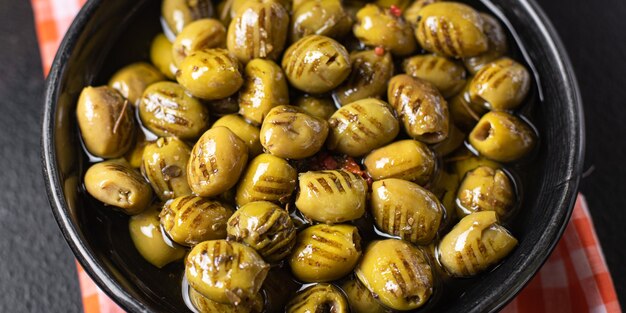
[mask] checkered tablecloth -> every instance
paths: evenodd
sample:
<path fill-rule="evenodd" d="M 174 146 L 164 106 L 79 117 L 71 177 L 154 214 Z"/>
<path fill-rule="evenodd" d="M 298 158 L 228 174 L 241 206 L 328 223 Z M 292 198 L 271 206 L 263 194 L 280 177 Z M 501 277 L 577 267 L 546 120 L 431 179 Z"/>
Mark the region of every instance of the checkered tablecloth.
<path fill-rule="evenodd" d="M 503 312 L 510 313 L 574 312 L 615 313 L 621 312 L 611 277 L 602 253 L 584 197 L 580 194 L 577 199 L 572 218 L 567 227 L 561 240 L 545 265 L 518 296 L 504 308 Z M 61 39 L 85 0 L 31 0 L 34 14 L 44 73 L 47 74 Z M 98 288 L 77 262 L 78 275 L 85 313 L 117 313 L 125 311 L 119 307 Z"/>

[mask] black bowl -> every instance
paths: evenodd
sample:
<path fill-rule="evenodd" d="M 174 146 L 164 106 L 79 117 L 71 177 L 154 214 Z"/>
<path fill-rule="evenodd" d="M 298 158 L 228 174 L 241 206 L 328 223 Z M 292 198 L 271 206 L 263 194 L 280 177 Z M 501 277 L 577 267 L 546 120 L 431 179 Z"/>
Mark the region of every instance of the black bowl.
<path fill-rule="evenodd" d="M 160 29 L 158 1 L 113 1 L 91 0 L 82 9 L 63 40 L 47 81 L 42 144 L 42 161 L 48 195 L 54 215 L 67 241 L 84 268 L 102 289 L 126 310 L 138 312 L 183 312 L 187 309 L 181 298 L 179 276 L 170 273 L 182 272 L 180 263 L 160 271 L 147 264 L 135 250 L 129 238 L 126 217 L 122 214 L 102 209 L 83 193 L 80 176 L 89 161 L 82 151 L 76 130 L 74 110 L 77 98 L 83 86 L 104 84 L 113 71 L 133 61 L 146 59 L 150 40 Z M 436 302 L 433 311 L 452 312 L 490 312 L 498 310 L 514 297 L 539 269 L 556 245 L 569 219 L 576 196 L 583 159 L 583 114 L 578 88 L 568 57 L 550 23 L 536 3 L 531 0 L 482 0 L 473 4 L 496 13 L 511 31 L 512 38 L 525 47 L 520 52 L 534 71 L 538 84 L 532 118 L 541 136 L 541 146 L 533 163 L 525 169 L 524 203 L 512 230 L 519 240 L 519 246 L 505 262 L 479 279 L 467 282 L 454 298 Z"/>

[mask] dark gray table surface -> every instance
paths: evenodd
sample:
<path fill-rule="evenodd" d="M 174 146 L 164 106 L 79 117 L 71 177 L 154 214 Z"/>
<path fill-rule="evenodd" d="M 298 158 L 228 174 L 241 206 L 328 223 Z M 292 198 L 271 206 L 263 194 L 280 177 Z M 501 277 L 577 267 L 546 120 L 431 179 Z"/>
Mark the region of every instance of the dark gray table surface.
<path fill-rule="evenodd" d="M 1 0 L 0 6 L 0 160 L 4 166 L 0 175 L 0 312 L 79 312 L 82 308 L 72 253 L 65 243 L 49 209 L 41 175 L 39 155 L 40 117 L 42 108 L 43 78 L 29 0 Z M 599 237 L 621 301 L 626 303 L 626 258 L 626 149 L 626 18 L 626 1 L 614 0 L 540 0 L 568 48 L 581 88 L 585 106 L 587 136 L 586 167 L 590 170 L 581 187 L 588 200 Z"/>

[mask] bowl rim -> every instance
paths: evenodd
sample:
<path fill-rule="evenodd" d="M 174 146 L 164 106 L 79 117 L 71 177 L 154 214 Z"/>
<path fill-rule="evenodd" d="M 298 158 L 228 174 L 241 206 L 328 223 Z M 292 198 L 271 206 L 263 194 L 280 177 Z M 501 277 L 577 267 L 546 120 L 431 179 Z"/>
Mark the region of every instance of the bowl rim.
<path fill-rule="evenodd" d="M 72 223 L 59 177 L 54 144 L 55 115 L 59 91 L 59 85 L 69 59 L 73 53 L 79 37 L 94 13 L 105 0 L 89 0 L 81 9 L 67 31 L 58 49 L 45 84 L 41 142 L 41 159 L 46 191 L 54 217 L 66 241 L 80 264 L 87 273 L 108 296 L 124 309 L 134 312 L 150 312 L 150 308 L 118 285 L 113 277 L 103 270 L 95 256 L 86 246 L 76 226 Z M 528 255 L 525 271 L 524 278 L 514 281 L 506 292 L 500 293 L 495 289 L 472 308 L 470 312 L 496 312 L 512 300 L 535 275 L 550 255 L 564 232 L 573 210 L 583 167 L 585 142 L 585 130 L 582 100 L 574 71 L 570 59 L 560 38 L 549 19 L 535 0 L 518 0 L 519 4 L 529 16 L 530 22 L 536 25 L 543 41 L 547 44 L 547 53 L 551 54 L 557 62 L 558 74 L 568 92 L 565 96 L 570 103 L 574 119 L 579 121 L 573 128 L 572 138 L 579 143 L 578 147 L 568 153 L 573 165 L 568 171 L 569 178 L 564 183 L 565 188 L 563 205 L 556 208 L 553 216 L 557 217 L 556 221 L 560 227 L 555 227 L 546 232 L 537 245 L 545 245 L 547 249 L 538 249 Z"/>

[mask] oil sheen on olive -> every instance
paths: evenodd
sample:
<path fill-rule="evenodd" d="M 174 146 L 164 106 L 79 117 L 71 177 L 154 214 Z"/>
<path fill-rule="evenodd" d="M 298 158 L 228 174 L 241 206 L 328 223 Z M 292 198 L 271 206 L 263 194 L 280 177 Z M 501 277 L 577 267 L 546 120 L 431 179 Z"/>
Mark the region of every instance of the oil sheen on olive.
<path fill-rule="evenodd" d="M 501 59 L 485 65 L 476 74 L 469 84 L 469 93 L 471 101 L 475 103 L 481 104 L 487 109 L 494 111 L 510 111 L 518 108 L 529 92 L 530 86 L 530 75 L 524 66 L 509 58 L 501 58 Z"/>
<path fill-rule="evenodd" d="M 297 237 L 297 241 L 292 254 L 289 259 L 289 265 L 294 276 L 299 280 L 305 282 L 329 282 L 340 278 L 350 273 L 354 268 L 361 255 L 361 238 L 356 227 L 351 225 L 336 225 L 318 224 L 309 227 L 300 232 Z"/>
<path fill-rule="evenodd" d="M 457 195 L 457 216 L 462 217 L 475 212 L 484 211 L 495 211 L 499 218 L 507 218 L 510 212 L 515 203 L 515 193 L 513 185 L 508 176 L 501 170 L 492 168 L 487 166 L 483 166 L 475 169 L 466 174 L 459 187 Z"/>
<path fill-rule="evenodd" d="M 414 140 L 400 140 L 375 150 L 366 156 L 363 163 L 368 174 L 375 180 L 379 180 L 387 178 L 397 178 L 412 181 L 422 186 L 431 181 L 435 173 L 435 154 L 431 151 L 429 147 L 422 143 Z"/>
<path fill-rule="evenodd" d="M 462 65 L 444 57 L 435 55 L 418 55 L 404 60 L 403 65 L 404 72 L 411 76 L 425 80 L 434 85 L 441 93 L 445 98 L 449 98 L 462 90 L 466 83 L 466 72 Z"/>
<path fill-rule="evenodd" d="M 261 291 L 257 295 L 252 298 L 249 303 L 237 305 L 233 305 L 229 303 L 222 303 L 214 301 L 204 296 L 194 289 L 189 287 L 189 298 L 195 309 L 200 313 L 262 313 L 264 305 L 264 298 Z"/>
<path fill-rule="evenodd" d="M 399 134 L 399 124 L 390 105 L 383 101 L 373 98 L 367 98 L 353 102 L 342 107 L 333 114 L 329 120 L 330 129 L 330 133 L 328 141 L 328 148 L 343 154 L 355 157 L 360 157 L 392 141 Z"/>
<path fill-rule="evenodd" d="M 356 37 L 367 46 L 376 47 L 380 46 L 390 51 L 395 55 L 404 56 L 409 55 L 415 51 L 417 47 L 413 29 L 409 23 L 401 16 L 395 15 L 390 9 L 386 9 L 374 4 L 366 4 L 363 8 L 358 11 L 356 16 L 357 20 L 353 28 L 353 32 Z"/>
<path fill-rule="evenodd" d="M 350 57 L 352 70 L 350 74 L 343 84 L 336 88 L 333 92 L 333 96 L 342 106 L 355 101 L 371 97 L 382 97 L 385 93 L 387 89 L 387 83 L 393 74 L 394 70 L 393 60 L 390 53 L 387 52 L 380 56 L 373 50 L 367 50 L 350 53 Z"/>
<path fill-rule="evenodd" d="M 221 22 L 215 19 L 207 18 L 203 18 L 195 21 L 187 25 L 177 36 L 172 47 L 172 53 L 175 65 L 179 66 L 185 58 L 192 52 L 205 49 L 216 48 L 221 48 L 225 47 L 226 37 L 226 29 Z"/>
<path fill-rule="evenodd" d="M 175 35 L 181 32 L 184 28 L 187 25 L 193 21 L 203 18 L 207 18 L 211 16 L 213 12 L 212 2 L 209 0 L 165 0 L 162 2 L 161 13 L 163 18 L 170 31 Z"/>
<path fill-rule="evenodd" d="M 163 33 L 159 33 L 153 40 L 151 44 L 150 53 L 150 59 L 153 65 L 166 77 L 171 80 L 175 80 L 175 76 L 177 69 L 176 65 L 174 63 L 174 58 L 172 52 L 172 44 Z"/>
<path fill-rule="evenodd" d="M 357 219 L 364 215 L 366 204 L 366 199 L 368 188 L 367 182 L 361 177 L 345 170 L 328 170 L 324 171 L 312 171 L 299 174 L 299 192 L 296 198 L 295 204 L 297 208 L 303 215 L 312 220 L 324 223 L 331 224 L 340 223 Z"/>
<path fill-rule="evenodd" d="M 419 22 L 419 13 L 422 8 L 430 4 L 441 1 L 439 0 L 414 0 L 407 8 L 402 11 L 404 19 L 415 28 Z"/>
<path fill-rule="evenodd" d="M 469 135 L 469 142 L 478 152 L 481 155 L 497 162 L 511 162 L 522 158 L 528 154 L 533 148 L 536 140 L 535 135 L 531 127 L 518 117 L 504 112 L 489 112 L 483 116 Z"/>
<path fill-rule="evenodd" d="M 311 116 L 319 118 L 324 120 L 328 120 L 337 109 L 331 97 L 320 97 L 306 94 L 297 98 L 294 105 L 300 108 L 307 114 Z"/>
<path fill-rule="evenodd" d="M 241 72 L 241 65 L 235 56 L 231 53 L 224 49 L 218 48 L 213 49 L 206 49 L 195 51 L 190 54 L 181 62 L 178 70 L 176 76 L 177 81 L 190 92 L 193 96 L 208 100 L 216 100 L 225 98 L 231 96 L 239 90 L 243 83 L 243 78 Z"/>
<path fill-rule="evenodd" d="M 242 206 L 250 202 L 257 201 L 267 201 L 282 204 L 287 203 L 296 186 L 297 180 L 297 171 L 285 160 L 279 157 L 268 154 L 260 154 L 251 161 L 241 179 L 237 187 L 236 202 L 238 206 Z"/>
<path fill-rule="evenodd" d="M 148 86 L 156 82 L 165 80 L 164 76 L 160 71 L 150 64 L 142 62 L 138 62 L 126 66 L 116 72 L 109 81 L 108 85 L 116 90 L 135 107 L 139 105 L 142 95 Z"/>
<path fill-rule="evenodd" d="M 289 104 L 289 95 L 287 81 L 282 70 L 277 64 L 270 60 L 258 59 L 253 59 L 246 65 L 244 75 L 244 83 L 239 93 L 239 113 L 248 121 L 256 125 L 260 125 L 265 117 L 271 109 L 277 106 Z"/>
<path fill-rule="evenodd" d="M 488 50 L 476 56 L 463 59 L 465 66 L 471 74 L 476 74 L 484 65 L 493 61 L 503 56 L 507 53 L 508 47 L 507 38 L 505 32 L 500 23 L 496 18 L 486 13 L 480 13 L 483 21 L 484 31 L 488 41 Z"/>
<path fill-rule="evenodd" d="M 304 2 L 294 10 L 292 17 L 290 35 L 291 42 L 295 42 L 305 36 L 314 34 L 327 36 L 333 38 L 339 39 L 351 31 L 353 20 L 344 9 L 341 0 L 309 0 Z"/>
<path fill-rule="evenodd" d="M 129 233 L 135 247 L 144 259 L 156 267 L 161 268 L 170 263 L 181 259 L 186 255 L 186 250 L 182 247 L 175 244 L 162 234 L 159 219 L 159 215 L 161 207 L 158 203 L 139 214 L 129 218 Z"/>
<path fill-rule="evenodd" d="M 297 293 L 295 297 L 288 303 L 285 312 L 288 313 L 308 313 L 317 312 L 347 313 L 351 312 L 349 305 L 343 293 L 338 288 L 331 284 L 323 283 L 319 283 L 308 287 Z"/>
<path fill-rule="evenodd" d="M 408 135 L 417 140 L 430 144 L 441 142 L 447 138 L 449 129 L 449 115 L 447 103 L 439 91 L 430 83 L 424 80 L 403 74 L 392 77 L 389 83 L 387 96 L 389 102 L 396 111 Z"/>
<path fill-rule="evenodd" d="M 341 288 L 345 294 L 351 308 L 351 312 L 356 313 L 386 313 L 391 312 L 377 301 L 369 290 L 357 279 L 353 277 L 353 279 L 348 280 L 342 284 Z"/>
<path fill-rule="evenodd" d="M 108 86 L 94 87 L 88 86 L 83 89 L 79 97 L 76 109 L 76 114 L 81 136 L 86 149 L 93 155 L 104 158 L 115 158 L 124 155 L 131 147 L 136 131 L 131 107 L 116 90 Z"/>
<path fill-rule="evenodd" d="M 260 143 L 260 129 L 257 127 L 249 123 L 241 116 L 237 114 L 231 114 L 220 117 L 211 127 L 219 127 L 221 126 L 226 127 L 246 143 L 250 156 L 253 157 L 261 153 L 262 153 L 262 147 Z"/>
<path fill-rule="evenodd" d="M 187 182 L 186 167 L 191 151 L 191 149 L 181 140 L 174 137 L 158 138 L 155 142 L 147 145 L 144 150 L 142 160 L 142 171 L 150 183 L 157 197 L 162 201 L 191 194 L 191 190 Z"/>

